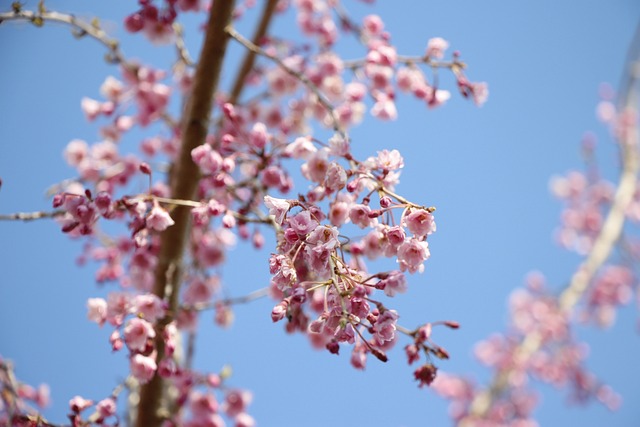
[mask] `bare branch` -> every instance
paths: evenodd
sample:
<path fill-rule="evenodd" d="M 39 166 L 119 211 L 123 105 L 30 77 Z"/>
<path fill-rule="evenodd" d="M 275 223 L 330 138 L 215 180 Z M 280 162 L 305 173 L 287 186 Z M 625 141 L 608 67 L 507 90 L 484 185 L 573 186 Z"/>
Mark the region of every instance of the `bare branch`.
<path fill-rule="evenodd" d="M 59 211 L 43 212 L 45 211 L 31 212 L 21 212 L 9 214 L 0 214 L 0 220 L 7 220 L 30 221 L 48 218 L 53 218 L 64 215 L 66 211 L 58 210 Z"/>
<path fill-rule="evenodd" d="M 0 13 L 0 25 L 5 21 L 28 21 L 39 27 L 43 26 L 46 21 L 65 24 L 71 27 L 75 37 L 79 38 L 84 36 L 88 36 L 99 42 L 107 48 L 108 52 L 105 58 L 109 63 L 128 64 L 119 47 L 119 42 L 109 37 L 105 31 L 100 28 L 98 20 L 95 20 L 90 23 L 77 19 L 74 15 L 45 10 L 37 12 L 19 9 L 11 12 Z"/>
<path fill-rule="evenodd" d="M 229 96 L 229 102 L 232 104 L 236 104 L 245 86 L 245 82 L 248 75 L 252 69 L 255 62 L 256 53 L 254 50 L 248 49 L 244 57 L 240 68 L 236 76 L 236 78 Z M 252 43 L 257 46 L 259 45 L 266 34 L 274 12 L 278 2 L 278 0 L 268 0 L 264 6 L 260 20 L 257 26 L 252 39 Z"/>

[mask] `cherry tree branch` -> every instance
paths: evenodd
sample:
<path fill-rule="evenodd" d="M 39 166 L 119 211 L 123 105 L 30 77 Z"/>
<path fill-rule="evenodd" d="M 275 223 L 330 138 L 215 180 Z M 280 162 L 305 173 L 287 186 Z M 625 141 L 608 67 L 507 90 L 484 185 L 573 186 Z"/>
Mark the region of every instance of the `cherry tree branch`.
<path fill-rule="evenodd" d="M 64 215 L 66 211 L 58 210 L 57 211 L 45 212 L 46 211 L 28 212 L 21 212 L 9 214 L 0 214 L 0 220 L 7 220 L 30 221 L 36 220 L 38 219 L 53 218 Z"/>
<path fill-rule="evenodd" d="M 127 62 L 120 49 L 118 41 L 109 37 L 105 31 L 100 26 L 99 22 L 96 18 L 90 23 L 78 19 L 73 15 L 51 11 L 47 11 L 42 2 L 38 11 L 22 10 L 19 3 L 15 1 L 13 11 L 9 12 L 0 13 L 0 25 L 5 21 L 28 21 L 38 27 L 42 27 L 46 21 L 55 22 L 65 24 L 71 27 L 75 37 L 79 38 L 84 36 L 88 36 L 96 40 L 107 48 L 108 52 L 105 58 L 109 63 L 126 64 Z"/>
<path fill-rule="evenodd" d="M 622 170 L 610 210 L 588 256 L 579 266 L 573 275 L 569 284 L 558 297 L 559 309 L 567 315 L 573 310 L 587 290 L 590 283 L 599 269 L 608 259 L 620 237 L 625 223 L 625 213 L 634 196 L 637 186 L 640 163 L 638 150 L 639 142 L 638 128 L 636 123 L 625 128 L 618 141 L 621 153 Z M 640 27 L 639 27 L 629 52 L 623 82 L 620 89 L 619 107 L 621 114 L 636 114 L 638 99 L 638 83 L 640 79 Z M 470 405 L 471 420 L 486 414 L 494 400 L 500 396 L 508 387 L 511 370 L 507 368 L 498 372 L 488 387 L 477 395 Z M 543 336 L 536 330 L 525 337 L 514 352 L 514 363 L 521 366 L 543 345 Z M 464 427 L 472 423 L 463 419 L 460 425 Z"/>
<path fill-rule="evenodd" d="M 213 96 L 218 84 L 228 39 L 225 29 L 229 24 L 234 6 L 234 0 L 217 0 L 212 4 L 203 44 L 195 74 L 192 93 L 183 122 L 183 134 L 181 147 L 172 169 L 170 186 L 172 198 L 189 200 L 194 198 L 200 174 L 199 169 L 191 160 L 191 151 L 205 142 L 213 101 Z M 171 214 L 175 224 L 164 231 L 161 236 L 159 260 L 155 272 L 155 281 L 153 291 L 158 297 L 169 300 L 169 312 L 175 311 L 178 303 L 179 285 L 182 278 L 182 259 L 190 229 L 190 209 L 178 206 Z M 162 425 L 163 416 L 160 412 L 163 392 L 163 380 L 157 373 L 151 381 L 141 387 L 136 426 L 141 427 L 153 427 Z M 156 341 L 157 355 L 158 362 L 164 357 L 164 343 L 160 332 Z M 162 330 L 172 319 L 168 317 L 159 322 L 158 329 Z"/>
<path fill-rule="evenodd" d="M 253 68 L 257 52 L 251 49 L 248 49 L 244 57 L 240 68 L 237 74 L 229 96 L 229 102 L 232 104 L 236 104 L 245 86 L 246 78 Z M 264 37 L 267 33 L 269 25 L 272 19 L 278 0 L 268 0 L 264 6 L 260 20 L 257 26 L 252 39 L 252 43 L 257 46 L 259 45 Z"/>
<path fill-rule="evenodd" d="M 249 50 L 258 55 L 268 58 L 274 62 L 286 72 L 304 84 L 316 97 L 319 103 L 326 109 L 330 116 L 333 129 L 344 136 L 344 131 L 341 127 L 334 107 L 316 85 L 302 73 L 298 72 L 285 64 L 281 59 L 274 55 L 268 53 L 244 37 L 233 28 L 230 26 L 226 29 L 226 33 Z"/>

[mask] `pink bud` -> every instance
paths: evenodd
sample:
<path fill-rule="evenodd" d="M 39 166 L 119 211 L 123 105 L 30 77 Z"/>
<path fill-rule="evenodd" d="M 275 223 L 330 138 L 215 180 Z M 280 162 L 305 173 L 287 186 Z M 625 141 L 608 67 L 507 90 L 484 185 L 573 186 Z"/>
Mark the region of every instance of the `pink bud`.
<path fill-rule="evenodd" d="M 142 162 L 141 164 L 140 162 L 139 168 L 142 173 L 147 175 L 151 175 L 152 174 L 151 167 L 146 162 Z"/>

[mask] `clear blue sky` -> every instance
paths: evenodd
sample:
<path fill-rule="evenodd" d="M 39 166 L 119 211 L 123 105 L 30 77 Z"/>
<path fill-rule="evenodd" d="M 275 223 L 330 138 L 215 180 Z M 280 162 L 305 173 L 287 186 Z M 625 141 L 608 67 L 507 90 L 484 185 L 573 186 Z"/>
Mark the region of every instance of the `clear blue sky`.
<path fill-rule="evenodd" d="M 454 95 L 445 108 L 431 112 L 409 99 L 400 97 L 398 122 L 380 124 L 370 119 L 352 134 L 357 153 L 367 155 L 383 148 L 399 148 L 406 161 L 399 191 L 410 199 L 437 206 L 438 231 L 430 240 L 432 255 L 423 274 L 411 278 L 409 293 L 395 300 L 403 325 L 412 326 L 426 320 L 453 319 L 463 324 L 459 332 L 438 330 L 435 339 L 449 350 L 453 359 L 440 365 L 442 370 L 487 379 L 487 371 L 473 360 L 472 345 L 505 325 L 507 297 L 530 270 L 542 270 L 557 290 L 567 282 L 579 259 L 556 246 L 552 238 L 561 207 L 548 193 L 549 177 L 581 167 L 579 142 L 585 131 L 593 130 L 600 139 L 599 161 L 608 177 L 616 178 L 616 162 L 606 130 L 596 122 L 594 113 L 600 82 L 618 84 L 626 51 L 640 14 L 640 3 L 632 0 L 568 2 L 414 1 L 382 2 L 371 9 L 354 2 L 345 2 L 355 15 L 372 12 L 382 16 L 401 54 L 421 54 L 429 37 L 441 36 L 462 52 L 471 79 L 490 83 L 490 101 L 480 110 Z M 234 368 L 233 385 L 252 389 L 255 399 L 249 410 L 261 425 L 298 426 L 350 425 L 399 426 L 449 426 L 446 403 L 429 391 L 417 388 L 399 347 L 385 366 L 371 359 L 365 374 L 349 367 L 348 352 L 338 357 L 312 350 L 302 336 L 288 336 L 268 319 L 273 302 L 262 300 L 236 309 L 236 322 L 229 332 L 207 327 L 198 342 L 196 365 L 214 370 L 229 362 Z M 82 250 L 81 244 L 69 241 L 52 221 L 0 224 L 0 354 L 15 361 L 18 377 L 32 384 L 50 383 L 54 405 L 44 413 L 54 421 L 63 422 L 68 400 L 76 394 L 96 399 L 105 397 L 126 372 L 125 354 L 109 354 L 108 331 L 86 321 L 85 299 L 107 292 L 94 286 L 92 266 L 77 268 L 73 262 Z M 106 76 L 119 72 L 102 60 L 105 51 L 92 40 L 74 40 L 66 27 L 46 25 L 41 30 L 25 24 L 0 24 L 0 145 L 0 213 L 50 209 L 43 192 L 50 185 L 73 175 L 60 154 L 73 137 L 97 142 L 97 126 L 86 123 L 79 107 L 82 96 L 99 97 L 98 89 Z M 563 393 L 542 386 L 542 402 L 536 412 L 540 425 L 627 426 L 640 424 L 637 307 L 627 307 L 611 330 L 579 329 L 579 334 L 591 343 L 590 368 L 623 395 L 624 404 L 616 414 L 595 404 L 586 408 L 566 407 Z M 120 27 L 124 15 L 134 10 L 137 2 L 68 1 L 47 1 L 49 9 L 72 12 L 81 17 L 101 16 L 116 37 L 122 39 L 125 54 L 164 67 L 169 56 L 158 48 L 127 36 Z M 267 251 L 259 253 L 239 245 L 224 273 L 232 295 L 240 295 L 268 284 Z M 187 41 L 197 41 L 196 20 L 189 21 Z M 287 35 L 287 25 L 277 25 L 276 32 Z M 3 0 L 0 9 L 8 10 L 11 2 Z M 27 0 L 26 8 L 35 8 L 36 0 Z M 252 269 L 243 268 L 250 258 Z"/>

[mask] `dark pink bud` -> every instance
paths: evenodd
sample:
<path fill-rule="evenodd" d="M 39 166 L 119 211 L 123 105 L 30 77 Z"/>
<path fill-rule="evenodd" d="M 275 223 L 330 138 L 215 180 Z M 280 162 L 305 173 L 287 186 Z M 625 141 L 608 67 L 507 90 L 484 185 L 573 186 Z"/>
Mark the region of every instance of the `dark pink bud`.
<path fill-rule="evenodd" d="M 60 207 L 64 203 L 65 197 L 65 195 L 63 194 L 56 194 L 53 198 L 53 207 L 56 208 Z"/>
<path fill-rule="evenodd" d="M 378 359 L 383 362 L 387 362 L 389 360 L 388 359 L 385 353 L 382 351 L 374 347 L 372 347 L 371 350 L 372 354 Z"/>
<path fill-rule="evenodd" d="M 139 168 L 142 173 L 147 175 L 151 175 L 152 174 L 151 167 L 146 162 L 142 162 L 141 164 L 140 162 Z"/>
<path fill-rule="evenodd" d="M 338 343 L 334 340 L 333 340 L 325 345 L 328 351 L 332 354 L 336 354 L 337 355 L 339 354 L 339 350 L 340 348 Z"/>
<path fill-rule="evenodd" d="M 85 192 L 85 194 L 88 199 L 92 199 L 92 194 L 90 190 L 88 189 L 86 189 Z"/>
<path fill-rule="evenodd" d="M 272 311 L 271 316 L 273 322 L 277 322 L 283 319 L 285 316 L 287 312 L 289 304 L 289 301 L 285 299 L 275 306 Z"/>
<path fill-rule="evenodd" d="M 454 321 L 444 321 L 443 324 L 448 327 L 452 329 L 457 329 L 461 326 L 460 325 L 458 322 Z"/>
<path fill-rule="evenodd" d="M 414 371 L 414 375 L 415 379 L 419 381 L 419 387 L 423 387 L 425 385 L 430 385 L 436 377 L 437 369 L 434 365 L 427 363 Z"/>
<path fill-rule="evenodd" d="M 63 233 L 67 233 L 70 232 L 76 228 L 77 228 L 80 223 L 78 222 L 74 222 L 67 224 L 61 228 Z"/>
<path fill-rule="evenodd" d="M 126 30 L 132 33 L 138 32 L 143 29 L 144 25 L 144 21 L 142 15 L 139 13 L 134 13 L 134 14 L 127 16 L 124 23 Z"/>
<path fill-rule="evenodd" d="M 383 208 L 388 208 L 392 205 L 392 201 L 390 197 L 387 196 L 383 196 L 380 200 L 380 206 Z"/>

